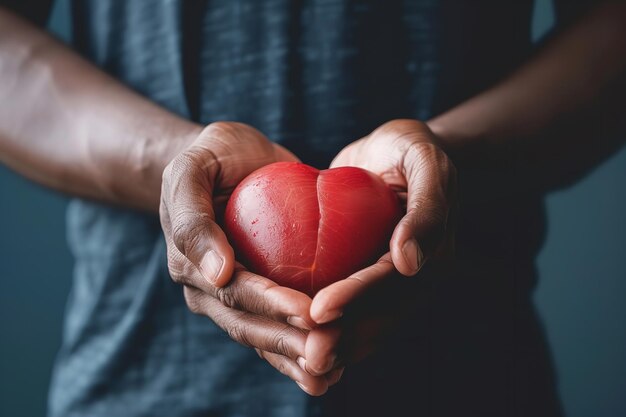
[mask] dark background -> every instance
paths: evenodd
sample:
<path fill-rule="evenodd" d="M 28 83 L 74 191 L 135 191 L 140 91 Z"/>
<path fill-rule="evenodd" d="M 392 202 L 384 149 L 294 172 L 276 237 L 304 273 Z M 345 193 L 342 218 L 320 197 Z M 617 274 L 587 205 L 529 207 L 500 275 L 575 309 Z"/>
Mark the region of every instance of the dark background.
<path fill-rule="evenodd" d="M 550 195 L 547 201 L 549 230 L 547 239 L 538 261 L 541 277 L 535 296 L 547 333 L 558 374 L 558 386 L 567 416 L 613 417 L 626 412 L 626 246 L 626 150 L 623 149 L 577 185 Z M 62 318 L 65 300 L 70 287 L 72 263 L 64 236 L 66 198 L 35 186 L 0 166 L 0 416 L 41 416 L 45 414 L 46 396 L 52 363 L 60 342 Z M 537 38 L 550 27 L 553 17 L 550 0 L 538 0 L 532 30 Z M 68 39 L 68 10 L 66 1 L 59 0 L 51 20 L 51 29 L 63 39 Z"/>

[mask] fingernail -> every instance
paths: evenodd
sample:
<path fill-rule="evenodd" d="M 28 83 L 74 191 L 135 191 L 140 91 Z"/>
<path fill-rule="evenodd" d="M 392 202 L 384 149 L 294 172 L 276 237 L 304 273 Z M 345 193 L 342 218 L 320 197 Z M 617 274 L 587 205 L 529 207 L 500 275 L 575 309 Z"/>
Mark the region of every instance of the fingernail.
<path fill-rule="evenodd" d="M 411 238 L 412 239 L 407 240 L 403 246 L 402 251 L 406 261 L 411 271 L 411 275 L 417 273 L 420 267 L 423 260 L 423 255 L 415 239 Z"/>
<path fill-rule="evenodd" d="M 202 274 L 204 278 L 208 280 L 210 284 L 214 285 L 221 270 L 224 263 L 223 258 L 217 254 L 214 250 L 211 250 L 205 254 L 200 263 L 200 269 Z"/>
<path fill-rule="evenodd" d="M 296 360 L 297 364 L 301 367 L 300 368 L 306 372 L 306 361 L 303 357 L 299 356 L 298 356 Z"/>
<path fill-rule="evenodd" d="M 293 326 L 296 327 L 307 330 L 311 330 L 311 326 L 307 323 L 307 321 L 300 317 L 296 316 L 290 316 L 288 317 L 287 318 L 287 323 L 288 323 Z"/>
<path fill-rule="evenodd" d="M 425 257 L 422 251 L 420 246 L 418 244 L 417 250 L 418 272 L 423 266 L 425 262 Z"/>
<path fill-rule="evenodd" d="M 301 383 L 297 381 L 295 381 L 298 386 L 304 391 L 308 394 L 309 392 L 307 387 Z"/>
<path fill-rule="evenodd" d="M 319 320 L 316 321 L 319 323 L 327 323 L 337 319 L 343 316 L 343 311 L 339 309 L 335 309 L 333 310 L 329 310 L 323 313 Z"/>
<path fill-rule="evenodd" d="M 337 358 L 337 357 L 334 353 L 333 355 L 329 356 L 327 361 L 320 368 L 316 370 L 317 375 L 322 375 L 330 371 L 332 368 Z"/>

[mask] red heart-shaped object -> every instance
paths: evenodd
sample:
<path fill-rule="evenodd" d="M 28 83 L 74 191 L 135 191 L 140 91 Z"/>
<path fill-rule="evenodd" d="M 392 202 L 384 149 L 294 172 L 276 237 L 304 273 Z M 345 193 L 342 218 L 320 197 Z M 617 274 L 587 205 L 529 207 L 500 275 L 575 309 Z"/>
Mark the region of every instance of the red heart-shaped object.
<path fill-rule="evenodd" d="M 226 208 L 224 223 L 226 232 L 239 260 L 252 271 L 269 278 L 281 285 L 293 288 L 312 296 L 320 289 L 351 274 L 372 263 L 388 249 L 390 237 L 402 212 L 396 195 L 378 176 L 362 168 L 346 167 L 320 170 L 301 163 L 279 162 L 261 168 L 246 177 L 234 190 Z"/>

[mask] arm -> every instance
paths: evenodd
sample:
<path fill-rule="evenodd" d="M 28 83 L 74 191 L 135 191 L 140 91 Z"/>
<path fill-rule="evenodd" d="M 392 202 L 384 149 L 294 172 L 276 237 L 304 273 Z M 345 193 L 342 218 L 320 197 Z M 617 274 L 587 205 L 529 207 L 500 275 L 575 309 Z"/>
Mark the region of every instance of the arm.
<path fill-rule="evenodd" d="M 607 2 L 549 43 L 537 56 L 500 84 L 431 120 L 426 127 L 418 122 L 400 121 L 389 122 L 366 137 L 350 145 L 339 154 L 333 164 L 362 166 L 379 174 L 395 189 L 407 193 L 407 214 L 394 233 L 391 244 L 391 255 L 399 248 L 397 236 L 415 238 L 425 256 L 434 255 L 438 245 L 445 245 L 451 237 L 445 234 L 448 213 L 454 205 L 454 169 L 435 144 L 443 147 L 459 166 L 479 166 L 485 162 L 510 163 L 499 157 L 527 157 L 554 165 L 554 154 L 545 153 L 546 148 L 555 149 L 559 158 L 574 139 L 586 146 L 583 157 L 589 153 L 590 132 L 605 134 L 614 121 L 624 120 L 626 96 L 622 77 L 626 69 L 626 4 Z M 390 314 L 403 303 L 410 302 L 409 292 L 396 278 L 396 269 L 410 276 L 418 271 L 414 268 L 407 269 L 400 258 L 387 254 L 374 265 L 323 289 L 314 297 L 311 307 L 311 319 L 323 326 L 312 329 L 307 339 L 305 369 L 315 375 L 339 369 L 371 352 L 387 330 L 397 323 L 402 314 Z M 389 305 L 382 312 L 375 308 L 381 305 Z M 409 223 L 414 227 L 401 229 Z"/>
<path fill-rule="evenodd" d="M 157 212 L 162 172 L 168 162 L 198 135 L 202 127 L 177 116 L 143 98 L 93 66 L 40 30 L 13 14 L 0 8 L 0 104 L 0 161 L 20 173 L 35 181 L 63 192 Z"/>
<path fill-rule="evenodd" d="M 473 165 L 502 156 L 528 157 L 535 158 L 544 151 L 547 159 L 564 147 L 570 147 L 577 141 L 588 145 L 591 131 L 597 137 L 600 125 L 605 135 L 616 123 L 615 110 L 626 105 L 626 89 L 623 81 L 626 73 L 626 4 L 622 2 L 605 2 L 571 27 L 551 40 L 534 58 L 501 83 L 427 122 L 456 163 Z"/>
<path fill-rule="evenodd" d="M 216 223 L 214 207 L 219 210 L 237 183 L 252 171 L 268 163 L 296 158 L 252 128 L 241 124 L 222 122 L 203 127 L 183 119 L 159 107 L 125 87 L 20 18 L 0 8 L 0 161 L 22 174 L 42 184 L 64 192 L 155 212 L 159 209 L 168 252 L 168 267 L 173 280 L 184 286 L 185 300 L 192 311 L 210 318 L 236 341 L 254 348 L 266 359 L 271 358 L 278 368 L 312 393 L 322 393 L 328 388 L 328 379 L 306 374 L 295 362 L 304 355 L 306 331 L 312 324 L 309 315 L 310 299 L 302 293 L 279 286 L 264 278 L 235 267 L 234 254 L 224 234 Z"/>

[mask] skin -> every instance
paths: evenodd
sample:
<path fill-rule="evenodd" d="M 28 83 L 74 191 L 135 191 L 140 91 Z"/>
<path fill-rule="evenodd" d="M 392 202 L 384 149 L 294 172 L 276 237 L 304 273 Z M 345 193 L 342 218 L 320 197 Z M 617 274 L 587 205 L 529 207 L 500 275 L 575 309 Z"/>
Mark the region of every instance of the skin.
<path fill-rule="evenodd" d="M 344 366 L 361 359 L 374 350 L 401 315 L 397 295 L 398 275 L 414 276 L 428 259 L 447 255 L 453 242 L 450 222 L 454 213 L 456 189 L 455 170 L 449 156 L 460 166 L 471 166 L 522 155 L 532 163 L 531 175 L 548 165 L 553 176 L 569 169 L 567 157 L 555 165 L 549 151 L 579 146 L 583 155 L 591 137 L 607 137 L 619 123 L 615 109 L 624 109 L 626 58 L 626 5 L 616 2 L 606 2 L 550 41 L 536 56 L 499 84 L 426 123 L 412 120 L 391 121 L 344 149 L 333 162 L 333 166 L 352 165 L 370 169 L 390 184 L 407 203 L 407 212 L 392 236 L 389 252 L 374 265 L 320 291 L 313 299 L 244 270 L 234 259 L 232 248 L 216 222 L 232 189 L 246 175 L 266 163 L 297 160 L 294 156 L 249 126 L 225 121 L 202 127 L 165 110 L 128 89 L 17 16 L 0 8 L 0 104 L 0 161 L 24 176 L 61 192 L 159 213 L 168 247 L 168 263 L 173 280 L 185 287 L 185 298 L 192 312 L 208 316 L 235 340 L 256 349 L 258 354 L 312 395 L 320 395 L 340 379 Z M 361 308 L 379 304 L 379 309 Z"/>

